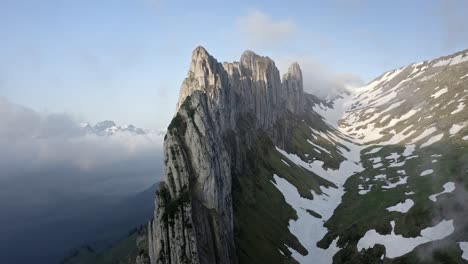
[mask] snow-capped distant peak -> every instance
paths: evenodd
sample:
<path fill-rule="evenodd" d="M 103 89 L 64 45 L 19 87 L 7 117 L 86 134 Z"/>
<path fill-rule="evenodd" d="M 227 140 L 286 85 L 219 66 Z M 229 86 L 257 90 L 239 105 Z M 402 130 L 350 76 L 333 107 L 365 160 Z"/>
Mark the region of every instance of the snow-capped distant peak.
<path fill-rule="evenodd" d="M 105 121 L 99 122 L 92 126 L 88 123 L 82 123 L 81 122 L 80 127 L 85 130 L 86 133 L 99 135 L 102 136 L 107 136 L 117 134 L 115 133 L 128 132 L 134 134 L 141 135 L 148 134 L 143 129 L 135 127 L 135 126 L 130 124 L 121 126 L 116 125 L 115 122 L 108 120 Z"/>

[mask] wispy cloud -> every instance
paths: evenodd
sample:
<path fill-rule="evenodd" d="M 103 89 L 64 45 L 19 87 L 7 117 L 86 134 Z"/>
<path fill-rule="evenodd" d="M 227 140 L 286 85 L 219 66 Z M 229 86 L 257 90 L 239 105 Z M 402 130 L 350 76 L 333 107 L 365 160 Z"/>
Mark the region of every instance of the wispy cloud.
<path fill-rule="evenodd" d="M 357 87 L 363 85 L 363 80 L 356 74 L 348 72 L 338 72 L 333 70 L 325 64 L 310 56 L 305 55 L 303 56 L 287 56 L 276 59 L 279 68 L 282 73 L 286 72 L 290 64 L 295 61 L 299 63 L 303 74 L 304 84 L 304 90 L 309 93 L 323 99 L 335 96 L 336 94 L 352 87 Z"/>
<path fill-rule="evenodd" d="M 297 27 L 293 21 L 289 20 L 275 20 L 269 15 L 260 11 L 254 10 L 237 19 L 237 28 L 239 32 L 246 41 L 249 46 L 254 48 L 265 47 L 270 47 L 290 40 L 298 31 Z"/>
<path fill-rule="evenodd" d="M 299 62 L 303 73 L 305 91 L 321 98 L 326 98 L 333 95 L 349 86 L 361 86 L 363 82 L 360 77 L 354 74 L 345 72 L 337 72 L 331 69 L 325 64 L 316 59 L 309 54 L 299 53 L 291 46 L 286 53 L 282 52 L 276 48 L 286 43 L 290 43 L 302 38 L 304 43 L 306 38 L 300 36 L 299 32 L 303 32 L 293 21 L 288 19 L 278 20 L 267 14 L 257 10 L 254 10 L 237 19 L 237 28 L 240 34 L 241 39 L 246 42 L 249 48 L 264 50 L 272 49 L 279 52 L 274 52 L 275 62 L 282 73 L 285 73 L 292 62 Z M 315 34 L 314 39 L 320 42 L 324 49 L 334 44 L 333 40 L 324 35 Z"/>

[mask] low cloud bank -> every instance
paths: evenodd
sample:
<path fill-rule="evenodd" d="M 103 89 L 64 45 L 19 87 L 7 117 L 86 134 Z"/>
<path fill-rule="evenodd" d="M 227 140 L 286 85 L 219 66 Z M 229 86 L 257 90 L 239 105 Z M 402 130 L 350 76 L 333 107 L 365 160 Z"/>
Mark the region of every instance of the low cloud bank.
<path fill-rule="evenodd" d="M 12 103 L 0 97 L 0 211 L 5 216 L 0 219 L 0 233 L 7 243 L 0 243 L 0 252 L 9 252 L 0 258 L 1 263 L 28 263 L 34 260 L 45 263 L 57 262 L 71 249 L 84 244 L 98 241 L 104 245 L 135 226 L 146 222 L 151 216 L 153 210 L 154 184 L 158 182 L 162 173 L 163 157 L 163 134 L 155 132 L 140 133 L 120 130 L 112 133 L 97 134 L 84 128 L 72 117 L 66 114 L 52 114 L 40 113 Z M 48 236 L 48 243 L 42 247 L 38 247 L 43 241 L 44 235 Z"/>
<path fill-rule="evenodd" d="M 154 155 L 155 165 L 162 155 L 163 135 L 156 133 L 149 133 L 142 135 L 124 131 L 108 136 L 102 136 L 94 134 L 86 133 L 74 119 L 66 114 L 42 114 L 29 109 L 9 102 L 4 99 L 0 99 L 0 155 L 0 166 L 3 172 L 10 172 L 34 170 L 51 167 L 69 166 L 81 170 L 92 170 L 132 160 L 147 159 Z M 1 173 L 0 179 L 8 178 L 8 173 Z"/>

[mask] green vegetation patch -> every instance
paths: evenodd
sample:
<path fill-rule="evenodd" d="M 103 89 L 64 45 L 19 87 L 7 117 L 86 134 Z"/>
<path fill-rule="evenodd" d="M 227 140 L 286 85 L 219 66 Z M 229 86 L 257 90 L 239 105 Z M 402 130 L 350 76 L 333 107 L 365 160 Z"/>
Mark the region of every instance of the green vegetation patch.
<path fill-rule="evenodd" d="M 189 193 L 186 187 L 183 187 L 178 196 L 173 198 L 171 196 L 165 185 L 161 185 L 159 190 L 157 194 L 161 202 L 162 200 L 165 206 L 162 216 L 163 222 L 172 224 L 175 217 L 177 217 L 178 213 L 184 206 L 188 205 L 189 201 Z"/>
<path fill-rule="evenodd" d="M 291 131 L 287 147 L 305 161 L 314 159 L 323 161 L 325 170 L 326 168 L 338 169 L 340 164 L 344 159 L 338 149 L 340 147 L 346 150 L 345 146 L 330 141 L 319 135 L 315 135 L 316 138 L 313 137 L 311 127 L 324 133 L 331 130 L 331 129 L 320 117 L 311 113 L 307 113 L 302 116 L 303 120 L 294 122 L 294 127 Z M 308 142 L 308 140 L 330 152 L 328 153 L 314 146 Z"/>
<path fill-rule="evenodd" d="M 65 259 L 61 264 L 134 264 L 138 255 L 141 258 L 149 261 L 148 253 L 147 226 L 142 226 L 131 231 L 129 235 L 103 251 L 96 252 L 88 246 L 83 247 Z"/>
<path fill-rule="evenodd" d="M 289 221 L 297 218 L 296 212 L 285 200 L 282 194 L 274 185 L 273 173 L 283 177 L 297 188 L 302 197 L 313 199 L 310 189 L 320 193 L 320 185 L 329 186 L 333 185 L 321 178 L 289 161 L 290 167 L 280 160 L 285 158 L 275 148 L 272 142 L 265 136 L 260 136 L 255 147 L 247 152 L 247 156 L 249 171 L 233 175 L 233 204 L 235 217 L 236 245 L 240 263 L 297 263 L 292 257 L 288 247 L 292 248 L 301 254 L 306 255 L 307 251 L 289 231 Z"/>

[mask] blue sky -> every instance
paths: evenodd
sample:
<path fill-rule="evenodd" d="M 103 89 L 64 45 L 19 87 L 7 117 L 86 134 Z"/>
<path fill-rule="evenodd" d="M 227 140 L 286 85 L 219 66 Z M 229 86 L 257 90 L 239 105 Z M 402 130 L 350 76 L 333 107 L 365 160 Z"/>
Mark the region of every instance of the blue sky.
<path fill-rule="evenodd" d="M 313 87 L 315 79 L 325 77 L 320 83 L 334 82 L 336 78 L 347 76 L 367 82 L 388 70 L 411 63 L 432 58 L 468 48 L 468 30 L 464 16 L 468 11 L 468 1 L 458 0 L 392 1 L 341 0 L 321 1 L 191 1 L 143 0 L 82 0 L 0 1 L 0 95 L 11 101 L 40 111 L 69 113 L 79 119 L 94 122 L 110 119 L 122 124 L 131 123 L 144 128 L 165 128 L 173 115 L 180 85 L 187 72 L 192 50 L 201 44 L 220 61 L 238 60 L 242 52 L 247 49 L 272 57 L 282 71 L 291 60 L 298 60 L 302 65 L 306 84 Z"/>

